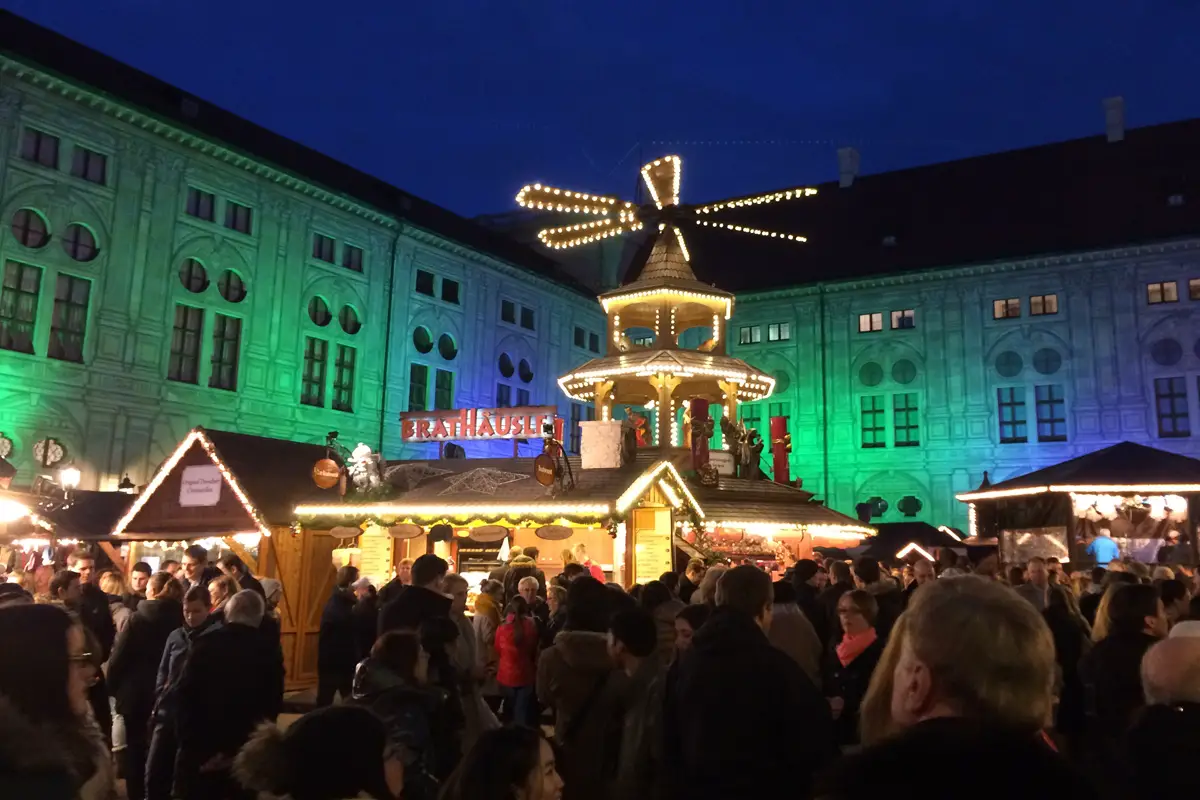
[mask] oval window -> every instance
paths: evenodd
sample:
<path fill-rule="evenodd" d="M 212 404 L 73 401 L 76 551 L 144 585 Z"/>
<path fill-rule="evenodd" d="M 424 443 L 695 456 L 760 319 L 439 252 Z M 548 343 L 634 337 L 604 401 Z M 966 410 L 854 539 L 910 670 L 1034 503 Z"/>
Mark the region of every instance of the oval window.
<path fill-rule="evenodd" d="M 511 358 L 508 353 L 502 353 L 498 361 L 498 368 L 503 377 L 507 378 L 511 378 L 515 371 L 515 367 Z"/>
<path fill-rule="evenodd" d="M 425 326 L 419 326 L 414 329 L 412 337 L 414 346 L 421 354 L 427 354 L 432 350 L 433 342 L 430 331 Z"/>
<path fill-rule="evenodd" d="M 444 360 L 453 360 L 457 355 L 457 347 L 452 337 L 448 334 L 442 334 L 438 340 L 438 347 L 439 353 Z"/>
<path fill-rule="evenodd" d="M 329 308 L 325 300 L 319 296 L 314 296 L 310 301 L 308 305 L 308 314 L 312 322 L 319 327 L 324 327 L 328 325 L 332 318 Z"/>
<path fill-rule="evenodd" d="M 246 296 L 246 291 L 244 283 L 240 276 L 232 270 L 224 270 L 218 283 L 218 288 L 221 295 L 224 299 L 232 303 L 240 303 Z"/>
<path fill-rule="evenodd" d="M 13 235 L 21 245 L 33 249 L 39 248 L 45 245 L 49 238 L 48 225 L 44 217 L 34 209 L 22 208 L 16 211 L 13 217 L 11 227 Z"/>
<path fill-rule="evenodd" d="M 339 314 L 339 323 L 344 332 L 351 335 L 356 334 L 361 328 L 361 323 L 355 309 L 349 305 L 344 305 Z"/>
<path fill-rule="evenodd" d="M 88 262 L 96 258 L 98 254 L 98 247 L 93 233 L 84 225 L 77 223 L 72 223 L 67 228 L 63 235 L 62 245 L 65 252 L 74 260 L 82 262 Z"/>
<path fill-rule="evenodd" d="M 534 375 L 531 366 L 527 360 L 521 359 L 518 366 L 518 373 L 521 381 L 527 383 L 532 382 Z"/>
<path fill-rule="evenodd" d="M 196 293 L 204 292 L 208 285 L 207 273 L 201 262 L 192 258 L 188 258 L 183 261 L 179 271 L 179 277 L 183 285 L 189 292 Z"/>

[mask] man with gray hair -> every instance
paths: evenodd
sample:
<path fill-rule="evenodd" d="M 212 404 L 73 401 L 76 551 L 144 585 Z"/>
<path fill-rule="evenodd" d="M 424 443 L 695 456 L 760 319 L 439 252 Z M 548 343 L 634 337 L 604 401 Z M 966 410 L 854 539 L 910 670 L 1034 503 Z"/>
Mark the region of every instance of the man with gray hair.
<path fill-rule="evenodd" d="M 234 756 L 261 722 L 274 720 L 281 710 L 284 670 L 281 650 L 259 629 L 266 611 L 263 596 L 252 590 L 241 590 L 229 599 L 224 608 L 224 626 L 196 639 L 179 680 L 177 719 L 179 753 L 176 774 L 176 794 L 182 799 L 220 797 L 235 794 L 229 770 Z"/>
<path fill-rule="evenodd" d="M 1194 792 L 1194 765 L 1200 762 L 1200 662 L 1200 637 L 1175 637 L 1156 643 L 1144 655 L 1141 666 L 1141 677 L 1147 705 L 1137 716 L 1127 735 L 1126 748 L 1130 770 L 1128 796 L 1155 797 L 1183 796 Z"/>

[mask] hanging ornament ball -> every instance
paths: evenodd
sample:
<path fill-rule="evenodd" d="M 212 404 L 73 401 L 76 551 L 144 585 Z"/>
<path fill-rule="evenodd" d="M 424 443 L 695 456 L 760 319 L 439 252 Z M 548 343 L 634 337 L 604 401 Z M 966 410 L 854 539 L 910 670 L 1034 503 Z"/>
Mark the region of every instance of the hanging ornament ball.
<path fill-rule="evenodd" d="M 314 465 L 312 471 L 312 479 L 317 486 L 322 489 L 328 489 L 333 487 L 338 484 L 340 477 L 340 469 L 337 463 L 331 459 L 324 458 L 317 461 Z"/>

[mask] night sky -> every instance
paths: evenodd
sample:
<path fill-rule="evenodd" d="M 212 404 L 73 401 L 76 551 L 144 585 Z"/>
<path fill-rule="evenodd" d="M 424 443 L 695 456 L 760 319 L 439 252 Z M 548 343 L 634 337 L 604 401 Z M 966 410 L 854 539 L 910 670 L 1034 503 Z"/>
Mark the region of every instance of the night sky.
<path fill-rule="evenodd" d="M 781 0 L 586 3 L 575 0 L 392 0 L 236 0 L 0 0 L 5 7 L 246 117 L 464 215 L 511 210 L 519 186 L 535 180 L 590 191 L 632 194 L 640 161 L 673 152 L 684 157 L 684 199 L 692 202 L 828 180 L 836 175 L 836 148 L 851 144 L 861 151 L 863 172 L 880 171 L 1103 132 L 1102 97 L 1124 95 L 1129 123 L 1142 125 L 1194 116 L 1200 109 L 1193 85 L 1200 72 L 1200 4 L 1183 0 L 1037 0 L 940 0 L 803 3 Z"/>

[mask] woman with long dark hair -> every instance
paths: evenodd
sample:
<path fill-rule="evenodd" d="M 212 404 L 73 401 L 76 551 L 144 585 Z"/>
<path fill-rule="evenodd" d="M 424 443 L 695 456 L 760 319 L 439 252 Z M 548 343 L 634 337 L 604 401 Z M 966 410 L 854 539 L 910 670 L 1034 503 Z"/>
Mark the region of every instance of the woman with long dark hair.
<path fill-rule="evenodd" d="M 105 738 L 91 715 L 88 690 L 98 677 L 98 653 L 92 652 L 82 626 L 63 609 L 52 605 L 17 605 L 0 608 L 0 700 L 0 785 L 5 796 L 46 798 L 68 797 L 83 800 L 109 800 L 115 790 L 111 762 Z"/>
<path fill-rule="evenodd" d="M 440 800 L 561 800 L 564 784 L 557 770 L 555 749 L 540 731 L 522 727 L 507 727 L 483 733 L 452 776 L 440 796 Z"/>

